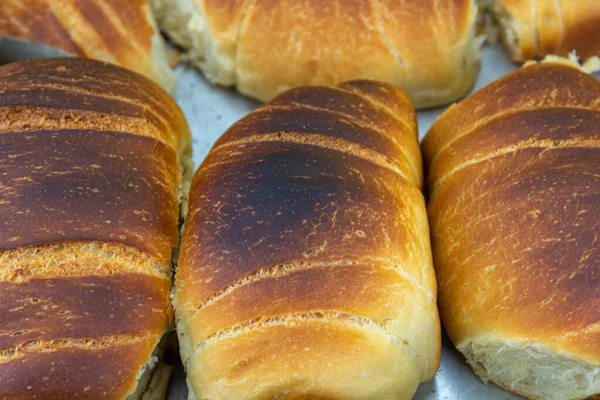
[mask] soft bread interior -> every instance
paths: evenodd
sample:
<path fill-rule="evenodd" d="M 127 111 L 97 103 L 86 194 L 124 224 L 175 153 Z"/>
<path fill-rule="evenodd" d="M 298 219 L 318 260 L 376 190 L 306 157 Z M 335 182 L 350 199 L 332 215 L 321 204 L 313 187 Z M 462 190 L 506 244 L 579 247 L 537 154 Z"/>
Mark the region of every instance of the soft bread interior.
<path fill-rule="evenodd" d="M 164 400 L 166 396 L 171 373 L 173 368 L 172 366 L 161 362 L 156 367 L 151 380 L 147 388 L 142 397 L 142 400 Z"/>
<path fill-rule="evenodd" d="M 574 52 L 570 53 L 568 57 L 563 57 L 559 56 L 551 55 L 546 56 L 542 62 L 547 62 L 558 63 L 572 67 L 580 70 L 584 72 L 589 74 L 593 74 L 600 71 L 600 58 L 596 56 L 589 58 L 584 64 L 580 63 L 579 59 Z M 529 65 L 534 62 L 529 62 L 524 65 Z"/>
<path fill-rule="evenodd" d="M 169 341 L 175 340 L 173 333 L 168 333 L 163 336 L 146 363 L 138 372 L 137 377 L 137 386 L 134 392 L 128 395 L 125 400 L 145 400 L 164 399 L 168 387 L 169 379 L 172 367 L 161 362 L 166 351 L 169 346 Z"/>
<path fill-rule="evenodd" d="M 594 366 L 578 360 L 566 354 L 560 354 L 547 348 L 541 344 L 522 341 L 484 340 L 474 340 L 458 346 L 459 350 L 466 356 L 468 362 L 483 381 L 490 381 L 506 389 L 522 395 L 527 393 L 529 398 L 536 399 L 582 399 L 600 393 L 600 366 Z"/>
<path fill-rule="evenodd" d="M 138 380 L 136 390 L 127 397 L 126 400 L 165 400 L 167 393 L 170 379 L 173 368 L 171 361 L 171 357 L 178 357 L 179 347 L 175 331 L 169 331 L 163 335 L 159 343 L 154 350 L 147 363 L 142 367 L 138 373 Z"/>
<path fill-rule="evenodd" d="M 510 58 L 514 61 L 524 61 L 519 46 L 519 38 L 516 26 L 518 22 L 514 18 L 503 5 L 498 2 L 493 2 L 490 8 L 493 10 L 494 18 L 497 25 L 497 30 L 501 41 L 509 55 Z"/>
<path fill-rule="evenodd" d="M 157 22 L 161 28 L 172 41 L 186 50 L 182 58 L 199 66 L 206 77 L 210 82 L 226 86 L 233 86 L 236 82 L 233 58 L 235 53 L 229 52 L 217 51 L 215 42 L 211 36 L 203 14 L 199 8 L 200 2 L 181 0 L 150 0 L 150 4 Z"/>

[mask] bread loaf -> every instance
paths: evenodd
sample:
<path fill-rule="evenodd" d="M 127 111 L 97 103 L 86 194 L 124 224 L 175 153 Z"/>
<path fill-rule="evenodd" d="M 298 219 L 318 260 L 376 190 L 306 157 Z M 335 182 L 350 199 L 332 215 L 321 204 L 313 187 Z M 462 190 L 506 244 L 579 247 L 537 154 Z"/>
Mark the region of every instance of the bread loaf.
<path fill-rule="evenodd" d="M 336 0 L 323 1 L 319 0 L 150 0 L 159 25 L 174 42 L 189 50 L 188 56 L 199 66 L 210 81 L 227 86 L 236 86 L 241 93 L 265 102 L 290 88 L 305 85 L 335 84 L 354 79 L 376 79 L 396 84 L 404 90 L 419 109 L 448 103 L 464 95 L 471 87 L 478 71 L 481 40 L 475 38 L 477 7 L 473 0 L 368 0 L 364 1 Z"/>
<path fill-rule="evenodd" d="M 165 45 L 146 0 L 1 0 L 0 5 L 0 36 L 8 36 L 43 43 L 63 50 L 76 56 L 92 58 L 112 63 L 138 72 L 156 81 L 167 90 L 173 90 L 176 83 L 166 55 Z"/>
<path fill-rule="evenodd" d="M 495 18 L 499 25 L 501 37 L 505 48 L 513 61 L 522 62 L 530 59 L 541 58 L 547 55 L 557 55 L 566 56 L 574 50 L 584 61 L 595 55 L 600 57 L 600 0 L 489 0 L 493 3 L 492 8 Z"/>
<path fill-rule="evenodd" d="M 154 83 L 139 75 L 117 67 L 85 59 L 40 59 L 5 65 L 0 70 L 0 286 L 0 398 L 72 399 L 140 399 L 147 386 L 159 391 L 156 382 L 166 382 L 159 374 L 169 370 L 161 366 L 152 377 L 161 351 L 159 343 L 166 332 L 172 329 L 173 317 L 169 299 L 172 249 L 178 245 L 179 202 L 183 192 L 182 177 L 189 154 L 189 132 L 181 112 L 172 99 Z"/>
<path fill-rule="evenodd" d="M 275 398 L 410 399 L 420 382 L 433 378 L 440 362 L 440 331 L 436 303 L 436 284 L 431 260 L 428 223 L 421 189 L 422 169 L 414 110 L 406 95 L 391 85 L 369 81 L 356 81 L 333 87 L 303 87 L 286 92 L 233 125 L 215 145 L 194 177 L 176 280 L 174 298 L 180 346 L 192 399 L 270 399 Z"/>
<path fill-rule="evenodd" d="M 428 208 L 432 232 L 434 259 L 440 294 L 439 305 L 443 323 L 452 340 L 480 377 L 530 399 L 582 399 L 600 392 L 600 247 L 598 242 L 600 212 L 600 82 L 570 64 L 555 62 L 531 64 L 492 83 L 444 113 L 427 134 L 422 145 L 427 166 L 430 200 Z"/>

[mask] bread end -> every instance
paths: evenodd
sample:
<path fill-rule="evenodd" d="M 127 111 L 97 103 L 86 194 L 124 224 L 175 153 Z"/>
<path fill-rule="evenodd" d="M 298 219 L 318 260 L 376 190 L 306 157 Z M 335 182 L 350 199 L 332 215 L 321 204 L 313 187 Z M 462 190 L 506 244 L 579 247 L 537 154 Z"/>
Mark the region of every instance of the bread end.
<path fill-rule="evenodd" d="M 583 399 L 600 392 L 600 368 L 576 359 L 568 355 L 553 351 L 544 345 L 527 341 L 515 341 L 481 339 L 464 343 L 458 347 L 479 377 L 485 382 L 491 381 L 497 385 L 529 399 Z"/>

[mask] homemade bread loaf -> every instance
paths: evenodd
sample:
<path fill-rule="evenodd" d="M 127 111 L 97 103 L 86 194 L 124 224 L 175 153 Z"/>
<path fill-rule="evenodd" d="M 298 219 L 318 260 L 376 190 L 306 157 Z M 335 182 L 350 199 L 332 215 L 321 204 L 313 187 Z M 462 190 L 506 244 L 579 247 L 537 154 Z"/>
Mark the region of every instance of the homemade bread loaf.
<path fill-rule="evenodd" d="M 146 0 L 1 0 L 0 5 L 0 36 L 9 36 L 26 40 L 40 42 L 63 50 L 76 56 L 91 58 L 109 62 L 138 72 L 154 80 L 169 91 L 175 88 L 175 79 L 168 62 L 164 43 Z"/>
<path fill-rule="evenodd" d="M 531 399 L 580 399 L 600 393 L 600 189 L 600 82 L 566 61 L 531 64 L 492 83 L 444 113 L 429 131 L 422 144 L 428 170 L 429 210 L 435 262 L 440 294 L 439 305 L 443 323 L 452 340 L 481 378 Z"/>
<path fill-rule="evenodd" d="M 420 382 L 433 378 L 440 362 L 440 330 L 436 302 L 436 284 L 431 258 L 428 225 L 422 192 L 422 168 L 414 110 L 405 94 L 391 85 L 369 81 L 355 81 L 335 87 L 303 87 L 286 92 L 233 125 L 215 145 L 194 177 L 176 280 L 174 298 L 181 352 L 192 398 L 203 399 L 410 399 Z"/>
<path fill-rule="evenodd" d="M 520 62 L 553 54 L 565 56 L 574 50 L 584 61 L 595 55 L 600 56 L 600 1 L 596 0 L 487 0 L 492 2 L 491 8 L 500 28 L 500 33 L 503 44 L 512 60 Z"/>
<path fill-rule="evenodd" d="M 173 318 L 169 298 L 171 282 L 172 249 L 178 245 L 179 202 L 184 190 L 182 178 L 189 155 L 190 136 L 183 115 L 173 100 L 156 84 L 132 72 L 100 62 L 75 58 L 61 59 L 40 59 L 5 65 L 0 70 L 0 286 L 0 398 L 72 399 L 140 399 L 147 386 L 157 391 L 168 368 L 161 367 L 153 374 L 162 350 L 159 344 L 163 335 L 172 328 Z"/>
<path fill-rule="evenodd" d="M 189 50 L 188 57 L 198 65 L 210 81 L 227 86 L 236 86 L 243 94 L 266 101 L 292 87 L 316 84 L 335 84 L 352 79 L 377 79 L 398 85 L 407 93 L 418 109 L 446 104 L 464 95 L 471 87 L 478 72 L 481 40 L 476 38 L 477 6 L 473 0 L 368 0 L 364 1 L 334 0 L 327 1 L 315 0 L 150 0 L 160 27 L 174 42 Z"/>

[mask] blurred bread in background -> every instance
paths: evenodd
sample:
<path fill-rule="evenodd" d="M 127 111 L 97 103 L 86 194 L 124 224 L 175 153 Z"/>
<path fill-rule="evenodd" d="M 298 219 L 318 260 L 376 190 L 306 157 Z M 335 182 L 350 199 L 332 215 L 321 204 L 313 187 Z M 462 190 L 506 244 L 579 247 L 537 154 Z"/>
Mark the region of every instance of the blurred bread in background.
<path fill-rule="evenodd" d="M 155 81 L 168 91 L 174 90 L 176 83 L 173 73 L 169 65 L 164 41 L 158 29 L 146 0 L 1 0 L 0 5 L 0 36 L 7 36 L 42 43 L 63 50 L 72 55 L 106 61 L 137 72 Z"/>
<path fill-rule="evenodd" d="M 489 6 L 499 27 L 500 36 L 503 44 L 511 59 L 516 62 L 521 62 L 531 59 L 542 58 L 547 55 L 556 55 L 565 56 L 574 51 L 584 61 L 595 55 L 600 56 L 600 0 L 484 0 Z"/>
<path fill-rule="evenodd" d="M 312 0 L 150 0 L 160 27 L 173 41 L 187 51 L 187 57 L 197 65 L 211 82 L 226 86 L 235 86 L 242 94 L 265 101 L 295 86 L 339 83 L 353 79 L 374 79 L 394 84 L 405 91 L 418 109 L 448 104 L 466 94 L 472 86 L 479 68 L 481 39 L 476 37 L 478 9 L 474 0 L 369 0 L 361 1 L 339 0 L 324 1 Z"/>

